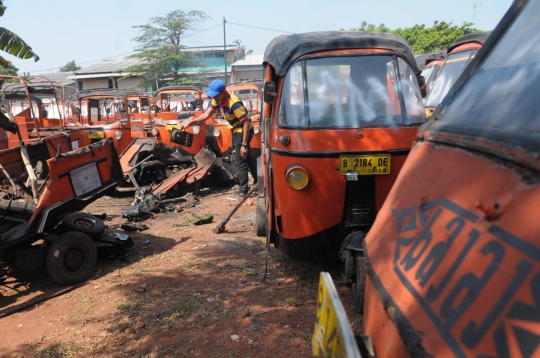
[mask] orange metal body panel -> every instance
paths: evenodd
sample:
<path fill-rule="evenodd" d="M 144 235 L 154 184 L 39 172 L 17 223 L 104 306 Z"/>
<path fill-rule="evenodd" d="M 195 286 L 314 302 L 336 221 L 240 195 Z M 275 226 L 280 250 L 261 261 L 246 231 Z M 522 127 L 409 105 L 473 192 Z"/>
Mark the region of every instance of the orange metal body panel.
<path fill-rule="evenodd" d="M 89 138 L 90 132 L 104 132 L 104 138 L 113 138 L 115 147 L 118 153 L 122 152 L 128 147 L 132 140 L 131 136 L 131 132 L 130 128 L 125 128 L 120 125 L 109 125 L 105 127 L 99 126 L 82 127 L 75 132 L 79 134 L 78 138 L 79 140 L 79 147 L 88 145 L 100 140 Z M 117 140 L 113 135 L 117 132 L 123 133 L 122 134 L 121 140 Z"/>
<path fill-rule="evenodd" d="M 396 312 L 392 320 L 411 326 L 411 333 L 420 337 L 421 346 L 429 355 L 438 357 L 461 356 L 522 356 L 520 338 L 523 331 L 540 338 L 540 326 L 538 322 L 540 282 L 540 248 L 538 240 L 540 226 L 537 216 L 540 200 L 540 186 L 536 180 L 529 181 L 516 167 L 460 148 L 426 142 L 417 142 L 366 239 L 366 253 L 373 270 L 373 285 L 366 288 L 365 333 L 378 338 L 381 325 L 394 324 L 388 315 L 374 314 L 368 309 L 381 299 Z M 375 349 L 378 357 L 399 357 L 401 350 L 388 350 L 383 346 L 389 342 L 377 339 Z M 530 347 L 531 356 L 540 356 L 540 346 Z"/>
<path fill-rule="evenodd" d="M 232 147 L 232 133 L 230 129 L 227 121 L 222 119 L 218 120 L 210 118 L 206 121 L 206 125 L 211 124 L 214 126 L 214 130 L 219 129 L 221 133 L 216 139 L 220 152 L 224 153 Z"/>
<path fill-rule="evenodd" d="M 201 149 L 206 147 L 206 125 L 200 125 L 200 131 L 198 134 L 194 134 L 193 133 L 193 128 L 192 126 L 185 128 L 186 132 L 193 134 L 193 135 L 193 141 L 191 147 L 187 147 L 170 141 L 170 137 L 171 131 L 167 129 L 165 124 L 154 124 L 153 128 L 158 129 L 158 134 L 155 138 L 160 142 L 162 142 L 173 148 L 178 147 L 193 155 L 195 155 L 200 152 Z M 170 123 L 175 124 L 178 122 L 175 120 Z"/>
<path fill-rule="evenodd" d="M 371 128 L 328 130 L 303 130 L 275 129 L 270 140 L 272 150 L 287 151 L 287 155 L 272 154 L 270 159 L 273 170 L 272 182 L 274 195 L 272 200 L 275 214 L 282 216 L 282 236 L 288 239 L 298 239 L 312 235 L 338 224 L 342 221 L 345 198 L 346 179 L 336 169 L 339 165 L 339 153 L 345 154 L 355 152 L 385 151 L 409 148 L 416 137 L 417 127 L 404 127 L 400 128 Z M 406 158 L 406 155 L 392 155 L 391 174 L 375 176 L 376 191 L 375 196 L 376 211 L 381 208 Z M 307 187 L 301 190 L 293 190 L 287 185 L 285 175 L 287 167 L 292 164 L 301 164 L 310 174 L 310 181 Z M 307 158 L 293 155 L 296 153 L 337 153 L 333 158 Z M 291 139 L 287 148 L 276 139 L 287 133 Z M 362 137 L 358 137 L 358 130 L 363 133 Z"/>
<path fill-rule="evenodd" d="M 4 129 L 0 129 L 0 150 L 6 149 L 9 147 L 8 138 L 8 133 Z M 11 136 L 11 133 L 10 134 Z"/>
<path fill-rule="evenodd" d="M 365 333 L 371 338 L 372 345 L 375 349 L 375 357 L 395 357 L 403 358 L 410 357 L 406 349 L 392 320 L 387 317 L 394 314 L 391 308 L 387 311 L 385 307 L 378 296 L 374 295 L 369 295 L 365 297 L 364 312 L 369 312 L 370 320 L 364 322 L 364 332 L 370 332 L 370 334 Z M 366 279 L 366 291 L 374 292 L 375 288 L 369 275 Z"/>
<path fill-rule="evenodd" d="M 70 176 L 65 174 L 74 169 L 95 161 L 97 166 L 100 178 L 102 183 L 108 182 L 113 178 L 112 165 L 112 161 L 117 160 L 113 147 L 109 144 L 96 147 L 93 151 L 65 157 L 61 156 L 47 160 L 47 165 L 49 169 L 49 179 L 40 197 L 34 213 L 30 219 L 28 225 L 31 226 L 34 221 L 39 218 L 43 210 L 64 200 L 77 196 L 71 183 Z"/>
<path fill-rule="evenodd" d="M 247 95 L 246 99 L 250 99 L 252 103 L 251 113 L 250 111 L 252 121 L 254 127 L 257 126 L 260 128 L 260 107 L 262 100 L 262 92 L 260 88 L 256 85 L 252 83 L 245 83 L 243 84 L 235 84 L 227 86 L 227 91 L 234 91 L 250 89 L 255 91 L 258 93 L 255 95 Z M 256 149 L 261 149 L 261 138 L 262 134 L 259 129 L 259 132 L 254 134 L 252 139 L 250 143 L 250 147 Z M 244 99 L 243 95 L 239 95 L 240 99 Z"/>
<path fill-rule="evenodd" d="M 259 132 L 254 134 L 252 139 L 250 143 L 251 148 L 259 148 L 259 150 L 262 146 L 262 132 L 260 129 Z M 256 114 L 252 115 L 252 120 L 254 128 L 256 126 L 260 128 L 261 128 L 261 116 L 259 112 L 258 114 Z"/>

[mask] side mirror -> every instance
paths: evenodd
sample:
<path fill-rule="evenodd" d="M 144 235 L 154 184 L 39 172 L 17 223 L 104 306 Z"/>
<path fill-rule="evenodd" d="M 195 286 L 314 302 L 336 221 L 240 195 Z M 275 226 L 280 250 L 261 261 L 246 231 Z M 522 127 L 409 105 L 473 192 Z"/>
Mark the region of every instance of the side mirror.
<path fill-rule="evenodd" d="M 426 97 L 427 92 L 426 89 L 427 86 L 426 85 L 424 76 L 419 76 L 421 75 L 417 76 L 417 79 L 421 94 L 422 99 L 423 98 Z"/>
<path fill-rule="evenodd" d="M 277 96 L 276 91 L 276 86 L 274 82 L 270 81 L 269 81 L 264 84 L 264 102 L 270 104 L 274 103 L 276 96 Z"/>

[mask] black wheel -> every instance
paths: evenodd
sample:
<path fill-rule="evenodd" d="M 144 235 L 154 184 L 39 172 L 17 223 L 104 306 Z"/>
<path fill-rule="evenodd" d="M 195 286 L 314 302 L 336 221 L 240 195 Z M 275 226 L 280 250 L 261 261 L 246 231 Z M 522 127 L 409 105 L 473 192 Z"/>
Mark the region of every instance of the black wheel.
<path fill-rule="evenodd" d="M 93 241 L 89 236 L 80 232 L 72 231 L 63 234 L 51 244 L 47 253 L 46 264 L 49 275 L 57 282 L 61 284 L 68 285 L 74 284 L 82 281 L 89 277 L 97 262 L 97 251 Z"/>
<path fill-rule="evenodd" d="M 255 224 L 254 223 L 256 235 L 262 237 L 266 236 L 267 215 L 266 211 L 265 200 L 264 198 L 258 198 L 257 201 L 256 211 Z"/>
<path fill-rule="evenodd" d="M 353 303 L 356 311 L 359 313 L 363 313 L 364 306 L 365 288 L 366 279 L 367 271 L 367 261 L 364 255 L 359 252 L 355 252 L 353 257 L 355 274 L 351 289 Z"/>
<path fill-rule="evenodd" d="M 101 238 L 105 229 L 105 225 L 102 220 L 91 215 L 86 213 L 79 212 L 76 212 L 65 215 L 62 220 L 66 231 L 77 231 L 83 233 L 87 235 L 93 239 L 97 239 Z"/>

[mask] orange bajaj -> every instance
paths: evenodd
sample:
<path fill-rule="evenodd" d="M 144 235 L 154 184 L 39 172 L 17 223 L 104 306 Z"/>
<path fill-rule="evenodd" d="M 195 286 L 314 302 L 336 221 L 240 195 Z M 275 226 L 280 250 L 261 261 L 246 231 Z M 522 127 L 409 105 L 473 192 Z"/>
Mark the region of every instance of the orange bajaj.
<path fill-rule="evenodd" d="M 364 32 L 316 32 L 276 37 L 268 46 L 264 58 L 265 73 L 264 96 L 265 101 L 262 170 L 264 186 L 257 204 L 256 230 L 267 232 L 267 239 L 290 258 L 314 260 L 337 257 L 341 242 L 350 232 L 367 231 L 371 226 L 410 150 L 418 127 L 425 119 L 421 95 L 417 80 L 419 73 L 411 48 L 405 40 L 396 35 Z"/>
<path fill-rule="evenodd" d="M 395 184 L 366 239 L 365 252 L 369 264 L 364 313 L 364 332 L 370 339 L 376 357 L 540 357 L 540 223 L 538 219 L 540 204 L 540 102 L 537 97 L 540 72 L 540 58 L 540 0 L 516 1 L 433 114 L 433 119 L 419 130 L 418 138 Z"/>

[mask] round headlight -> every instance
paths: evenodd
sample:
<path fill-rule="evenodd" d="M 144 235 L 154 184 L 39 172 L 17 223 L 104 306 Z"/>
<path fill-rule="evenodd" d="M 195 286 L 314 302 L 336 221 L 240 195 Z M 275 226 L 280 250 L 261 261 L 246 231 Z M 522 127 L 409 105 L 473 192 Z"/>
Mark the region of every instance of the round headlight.
<path fill-rule="evenodd" d="M 122 133 L 118 131 L 114 133 L 114 138 L 117 140 L 121 140 L 122 136 Z"/>
<path fill-rule="evenodd" d="M 151 131 L 151 133 L 154 137 L 158 135 L 159 133 L 158 129 L 154 127 L 153 127 Z"/>
<path fill-rule="evenodd" d="M 306 169 L 298 165 L 295 165 L 288 168 L 285 175 L 287 185 L 292 189 L 297 190 L 302 189 L 306 187 L 309 181 L 309 175 Z"/>
<path fill-rule="evenodd" d="M 215 137 L 219 137 L 221 135 L 221 131 L 219 129 L 215 129 L 214 131 L 214 135 Z"/>
<path fill-rule="evenodd" d="M 200 126 L 196 125 L 194 126 L 192 126 L 192 130 L 193 134 L 197 135 L 198 134 L 200 133 Z"/>
<path fill-rule="evenodd" d="M 258 134 L 260 132 L 260 128 L 259 126 L 255 126 L 253 127 L 254 131 L 254 134 Z"/>

